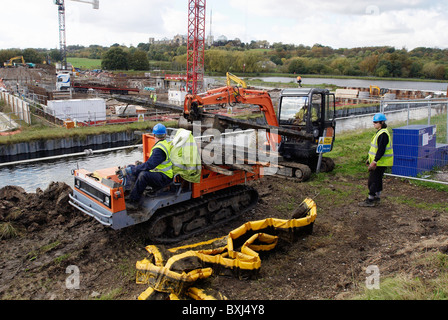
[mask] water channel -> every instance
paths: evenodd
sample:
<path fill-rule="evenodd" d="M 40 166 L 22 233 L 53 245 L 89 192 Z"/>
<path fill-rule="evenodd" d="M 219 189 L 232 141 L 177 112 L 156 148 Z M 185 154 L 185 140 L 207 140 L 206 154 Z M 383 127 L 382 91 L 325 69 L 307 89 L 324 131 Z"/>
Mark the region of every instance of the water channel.
<path fill-rule="evenodd" d="M 141 161 L 143 157 L 142 151 L 136 148 L 131 151 L 124 150 L 88 155 L 72 157 L 54 160 L 48 160 L 41 162 L 35 162 L 23 164 L 19 164 L 12 167 L 8 166 L 0 169 L 0 188 L 9 185 L 19 186 L 25 189 L 26 192 L 35 192 L 37 187 L 45 190 L 52 181 L 57 181 L 64 182 L 73 188 L 73 177 L 71 174 L 71 169 L 82 168 L 91 171 L 107 168 L 132 164 L 139 160 Z"/>
<path fill-rule="evenodd" d="M 90 171 L 106 168 L 131 164 L 138 160 L 142 160 L 142 151 L 136 148 L 132 151 L 123 150 L 97 154 L 72 157 L 48 161 L 19 164 L 12 166 L 0 167 L 0 188 L 9 185 L 21 186 L 28 192 L 35 192 L 37 187 L 45 190 L 52 181 L 57 181 L 64 182 L 73 187 L 73 177 L 70 171 L 75 168 L 83 168 Z M 306 78 L 302 77 L 303 84 L 320 84 L 324 83 L 352 87 L 368 87 L 371 85 L 392 89 L 420 90 L 437 91 L 446 92 L 448 83 L 438 82 L 390 81 L 379 81 L 356 79 Z M 296 79 L 285 77 L 259 78 L 267 82 L 292 82 Z"/>
<path fill-rule="evenodd" d="M 307 78 L 305 75 L 302 79 L 302 84 L 310 85 L 329 84 L 345 87 L 360 87 L 369 88 L 370 85 L 388 89 L 411 90 L 416 90 L 440 92 L 447 93 L 448 82 L 436 82 L 414 81 L 402 81 L 380 80 L 349 79 L 323 78 Z M 284 83 L 295 82 L 295 78 L 289 77 L 256 77 L 255 79 L 259 79 L 268 82 L 279 82 Z"/>

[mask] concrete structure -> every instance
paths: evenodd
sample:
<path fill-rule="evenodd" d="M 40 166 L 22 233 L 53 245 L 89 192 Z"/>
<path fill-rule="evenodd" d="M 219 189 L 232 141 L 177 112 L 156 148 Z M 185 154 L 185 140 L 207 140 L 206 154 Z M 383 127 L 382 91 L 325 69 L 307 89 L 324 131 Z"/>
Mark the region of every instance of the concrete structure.
<path fill-rule="evenodd" d="M 186 93 L 186 91 L 172 90 L 170 89 L 168 92 L 168 97 L 169 103 L 172 103 L 178 105 L 183 105 L 185 99 Z"/>
<path fill-rule="evenodd" d="M 106 120 L 106 104 L 104 99 L 98 99 L 83 99 L 61 100 L 52 100 L 48 101 L 47 106 L 45 111 L 55 117 L 61 120 L 75 120 L 80 122 L 89 121 L 102 121 Z"/>
<path fill-rule="evenodd" d="M 31 115 L 29 106 L 29 102 L 26 101 L 14 95 L 4 91 L 3 91 L 1 92 L 0 93 L 0 99 L 4 101 L 5 101 L 6 105 L 11 109 L 13 113 L 17 115 L 20 119 L 24 121 L 28 124 L 31 124 Z"/>
<path fill-rule="evenodd" d="M 0 112 L 0 132 L 4 132 L 18 128 L 19 126 L 15 121 L 10 118 L 7 114 Z"/>
<path fill-rule="evenodd" d="M 180 46 L 182 45 L 186 45 L 187 43 L 187 36 L 185 35 L 181 35 L 177 34 L 173 39 L 164 38 L 160 40 L 156 40 L 153 37 L 149 38 L 149 43 L 150 45 L 155 44 L 163 44 L 170 45 L 175 44 Z"/>

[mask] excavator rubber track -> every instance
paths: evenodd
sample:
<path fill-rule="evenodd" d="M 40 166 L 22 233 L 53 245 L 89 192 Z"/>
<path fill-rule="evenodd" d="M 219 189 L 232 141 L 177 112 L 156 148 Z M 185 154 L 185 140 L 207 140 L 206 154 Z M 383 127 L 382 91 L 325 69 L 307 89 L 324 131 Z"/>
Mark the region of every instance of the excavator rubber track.
<path fill-rule="evenodd" d="M 281 161 L 277 163 L 285 169 L 280 169 L 276 176 L 288 179 L 294 181 L 299 182 L 303 182 L 308 180 L 311 176 L 312 172 L 311 168 L 307 165 L 296 162 L 286 161 Z M 330 172 L 334 170 L 335 164 L 332 159 L 327 157 L 323 157 L 322 159 L 320 171 L 323 172 Z"/>
<path fill-rule="evenodd" d="M 192 199 L 178 205 L 158 210 L 149 222 L 149 239 L 155 243 L 166 244 L 175 243 L 205 232 L 227 223 L 232 220 L 242 215 L 251 209 L 255 207 L 258 201 L 258 193 L 253 187 L 239 185 L 222 190 L 213 193 L 207 194 L 200 198 Z"/>
<path fill-rule="evenodd" d="M 335 163 L 334 163 L 333 159 L 332 159 L 328 157 L 323 157 L 322 159 L 321 168 L 321 172 L 329 172 L 333 171 L 335 167 Z"/>
<path fill-rule="evenodd" d="M 295 162 L 280 161 L 278 165 L 285 167 L 285 170 L 280 170 L 278 171 L 280 172 L 275 175 L 283 178 L 287 178 L 294 181 L 301 182 L 307 181 L 311 176 L 312 171 L 311 170 L 309 166 Z"/>

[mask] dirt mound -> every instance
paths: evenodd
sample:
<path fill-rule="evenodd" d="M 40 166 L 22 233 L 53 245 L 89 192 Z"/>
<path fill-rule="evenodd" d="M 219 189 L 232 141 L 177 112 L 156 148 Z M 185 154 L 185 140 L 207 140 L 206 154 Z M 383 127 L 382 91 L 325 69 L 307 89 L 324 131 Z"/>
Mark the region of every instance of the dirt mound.
<path fill-rule="evenodd" d="M 71 192 L 71 187 L 64 183 L 58 182 L 51 182 L 46 190 L 37 189 L 35 193 L 26 193 L 23 188 L 15 186 L 6 186 L 0 190 L 0 222 L 5 223 L 10 223 L 15 228 L 22 231 L 25 230 L 28 232 L 37 231 L 44 226 L 47 227 L 53 224 L 61 224 L 75 212 L 68 202 L 69 193 Z M 8 237 L 6 234 L 4 237 Z"/>
<path fill-rule="evenodd" d="M 0 189 L 0 229 L 7 232 L 0 239 L 0 299 L 37 299 L 41 300 L 62 299 L 89 299 L 110 294 L 112 298 L 136 299 L 141 288 L 135 286 L 135 262 L 144 256 L 144 240 L 139 240 L 140 236 L 144 237 L 144 230 L 139 233 L 135 232 L 139 228 L 118 232 L 104 227 L 89 217 L 75 210 L 68 202 L 71 187 L 62 182 L 52 182 L 45 190 L 37 189 L 35 193 L 26 193 L 22 187 L 8 186 Z M 67 286 L 67 279 L 72 271 L 76 269 L 81 279 L 79 288 Z M 131 287 L 136 293 L 130 293 L 126 286 Z"/>

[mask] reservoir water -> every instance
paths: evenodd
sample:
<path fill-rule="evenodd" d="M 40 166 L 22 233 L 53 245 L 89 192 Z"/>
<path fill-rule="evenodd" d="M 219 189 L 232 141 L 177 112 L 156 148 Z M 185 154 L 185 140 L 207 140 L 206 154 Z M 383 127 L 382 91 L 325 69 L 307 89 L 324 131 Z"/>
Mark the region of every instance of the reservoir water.
<path fill-rule="evenodd" d="M 26 192 L 35 192 L 37 187 L 45 190 L 52 181 L 64 182 L 73 188 L 73 177 L 71 174 L 71 169 L 82 168 L 91 171 L 112 167 L 134 164 L 138 160 L 142 161 L 143 157 L 142 151 L 137 148 L 131 151 L 123 150 L 105 153 L 95 154 L 87 156 L 79 156 L 50 161 L 36 162 L 25 164 L 19 164 L 12 167 L 6 167 L 0 168 L 0 188 L 9 185 L 19 186 L 25 189 Z"/>
<path fill-rule="evenodd" d="M 350 79 L 317 78 L 307 78 L 305 75 L 302 79 L 302 84 L 310 85 L 327 84 L 331 84 L 343 87 L 360 87 L 369 88 L 370 85 L 390 89 L 412 90 L 435 91 L 447 92 L 448 84 L 447 82 L 435 82 L 413 81 L 401 81 L 379 80 Z M 295 82 L 295 78 L 289 77 L 258 77 L 256 78 L 267 82 L 282 82 L 284 83 Z"/>

